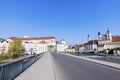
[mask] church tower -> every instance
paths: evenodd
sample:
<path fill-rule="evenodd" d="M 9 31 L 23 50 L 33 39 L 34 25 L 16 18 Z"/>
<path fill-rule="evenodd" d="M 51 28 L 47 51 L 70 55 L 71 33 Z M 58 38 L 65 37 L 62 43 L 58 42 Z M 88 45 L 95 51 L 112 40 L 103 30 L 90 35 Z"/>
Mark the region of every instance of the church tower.
<path fill-rule="evenodd" d="M 108 29 L 106 34 L 107 38 L 107 40 L 112 40 L 112 35 L 109 29 Z"/>
<path fill-rule="evenodd" d="M 87 39 L 88 43 L 91 39 L 90 38 L 90 35 L 88 33 Z"/>
<path fill-rule="evenodd" d="M 63 38 L 60 42 L 65 45 L 66 43 L 66 42 Z"/>
<path fill-rule="evenodd" d="M 101 36 L 102 37 L 100 32 L 98 32 L 98 40 L 101 40 Z"/>

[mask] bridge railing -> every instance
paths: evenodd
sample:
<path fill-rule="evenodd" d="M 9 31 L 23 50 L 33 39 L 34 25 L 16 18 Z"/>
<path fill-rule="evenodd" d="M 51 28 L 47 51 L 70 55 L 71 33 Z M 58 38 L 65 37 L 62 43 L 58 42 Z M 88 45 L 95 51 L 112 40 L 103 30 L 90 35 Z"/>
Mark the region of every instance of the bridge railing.
<path fill-rule="evenodd" d="M 0 65 L 0 80 L 12 80 L 25 70 L 36 61 L 40 58 L 41 58 L 43 54 L 38 54 L 34 55 L 30 57 L 20 60 L 12 62 L 5 63 Z"/>
<path fill-rule="evenodd" d="M 82 53 L 78 52 L 76 53 L 69 53 L 67 54 L 72 54 L 73 55 L 86 57 L 94 59 L 102 60 L 115 63 L 119 63 L 120 65 L 120 55 L 112 55 L 108 54 L 96 53 L 88 53 L 90 52 L 86 53 Z"/>

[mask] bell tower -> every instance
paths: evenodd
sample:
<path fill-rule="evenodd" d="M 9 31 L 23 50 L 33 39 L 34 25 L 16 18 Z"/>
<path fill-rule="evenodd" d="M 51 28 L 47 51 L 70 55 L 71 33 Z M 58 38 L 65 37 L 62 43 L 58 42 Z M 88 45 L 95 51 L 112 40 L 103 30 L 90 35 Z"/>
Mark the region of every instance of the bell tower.
<path fill-rule="evenodd" d="M 107 34 L 107 40 L 112 40 L 112 35 L 108 27 L 107 31 L 106 36 Z"/>
<path fill-rule="evenodd" d="M 90 38 L 90 35 L 88 33 L 87 39 L 88 43 L 91 39 Z"/>

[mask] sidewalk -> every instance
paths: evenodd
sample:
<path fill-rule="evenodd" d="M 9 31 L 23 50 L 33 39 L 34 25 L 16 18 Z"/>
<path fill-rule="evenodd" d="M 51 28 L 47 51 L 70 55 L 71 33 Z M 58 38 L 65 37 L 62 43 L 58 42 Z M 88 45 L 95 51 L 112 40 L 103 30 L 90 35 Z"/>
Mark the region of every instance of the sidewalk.
<path fill-rule="evenodd" d="M 111 62 L 104 61 L 100 60 L 93 59 L 85 57 L 77 56 L 64 53 L 63 54 L 74 57 L 86 60 L 92 62 L 103 65 L 113 68 L 118 69 L 120 70 L 120 64 L 115 63 Z"/>
<path fill-rule="evenodd" d="M 31 66 L 25 71 L 16 78 L 15 80 L 55 80 L 54 77 L 52 65 L 51 60 L 50 53 L 46 53 L 46 54 Z"/>

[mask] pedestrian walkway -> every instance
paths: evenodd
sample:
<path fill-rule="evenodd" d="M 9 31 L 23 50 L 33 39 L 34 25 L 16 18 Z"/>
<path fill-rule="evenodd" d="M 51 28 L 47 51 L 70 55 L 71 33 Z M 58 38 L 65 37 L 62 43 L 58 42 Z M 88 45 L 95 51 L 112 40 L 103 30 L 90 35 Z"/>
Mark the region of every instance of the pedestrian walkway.
<path fill-rule="evenodd" d="M 46 54 L 31 66 L 16 78 L 15 80 L 54 80 L 54 76 L 53 71 L 51 60 L 50 53 L 46 53 Z"/>

